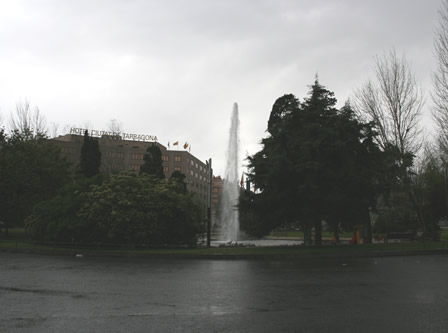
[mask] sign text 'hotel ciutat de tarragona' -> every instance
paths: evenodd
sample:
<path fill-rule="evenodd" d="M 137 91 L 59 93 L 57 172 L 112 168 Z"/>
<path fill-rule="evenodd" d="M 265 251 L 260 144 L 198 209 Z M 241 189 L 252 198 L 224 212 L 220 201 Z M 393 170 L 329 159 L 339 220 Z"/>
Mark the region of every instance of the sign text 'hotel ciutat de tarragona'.
<path fill-rule="evenodd" d="M 98 137 L 107 136 L 120 140 L 146 141 L 150 142 L 153 141 L 157 141 L 157 136 L 153 135 L 146 135 L 126 133 L 120 133 L 108 131 L 91 130 L 80 128 L 70 128 L 70 134 L 80 135 L 84 135 L 85 131 L 87 130 L 90 136 Z"/>

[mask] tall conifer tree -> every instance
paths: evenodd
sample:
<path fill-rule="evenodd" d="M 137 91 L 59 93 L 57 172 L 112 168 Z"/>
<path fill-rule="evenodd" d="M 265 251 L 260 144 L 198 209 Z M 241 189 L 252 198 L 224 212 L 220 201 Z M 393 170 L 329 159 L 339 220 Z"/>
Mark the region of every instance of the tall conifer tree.
<path fill-rule="evenodd" d="M 321 221 L 324 220 L 337 226 L 343 223 L 352 225 L 368 223 L 367 218 L 369 208 L 373 203 L 378 191 L 373 186 L 378 165 L 375 161 L 381 159 L 380 151 L 373 139 L 374 134 L 371 125 L 359 122 L 348 105 L 340 110 L 336 109 L 336 100 L 333 93 L 320 84 L 317 79 L 310 88 L 309 96 L 302 103 L 293 95 L 286 95 L 278 99 L 274 104 L 268 124 L 268 136 L 262 140 L 263 149 L 249 158 L 250 178 L 260 192 L 250 198 L 250 204 L 257 212 L 257 218 L 264 232 L 279 226 L 298 223 L 307 235 L 314 226 L 316 244 L 321 245 Z"/>
<path fill-rule="evenodd" d="M 163 166 L 162 155 L 160 148 L 154 144 L 148 147 L 146 153 L 143 158 L 144 162 L 140 169 L 140 174 L 148 174 L 160 179 L 164 179 L 165 177 L 163 170 Z"/>
<path fill-rule="evenodd" d="M 80 170 L 83 175 L 88 178 L 92 177 L 99 174 L 99 170 L 101 163 L 101 152 L 100 152 L 98 140 L 89 136 L 87 129 L 84 134 L 84 139 L 83 144 L 81 148 L 80 165 Z"/>

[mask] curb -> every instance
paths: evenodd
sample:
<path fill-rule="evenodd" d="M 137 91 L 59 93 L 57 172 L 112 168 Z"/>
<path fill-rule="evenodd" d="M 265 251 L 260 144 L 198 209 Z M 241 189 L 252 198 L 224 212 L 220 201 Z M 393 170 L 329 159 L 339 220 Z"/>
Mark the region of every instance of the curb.
<path fill-rule="evenodd" d="M 0 252 L 23 254 L 48 255 L 59 256 L 72 256 L 82 255 L 82 257 L 98 257 L 121 258 L 129 258 L 168 259 L 192 259 L 225 260 L 292 260 L 324 258 L 366 258 L 385 257 L 408 256 L 433 255 L 448 255 L 448 249 L 416 250 L 375 251 L 370 251 L 355 253 L 306 253 L 302 254 L 298 253 L 284 254 L 218 254 L 214 253 L 210 254 L 193 254 L 171 253 L 126 253 L 98 251 L 78 251 L 71 250 L 67 251 L 51 250 L 9 249 L 0 249 Z"/>

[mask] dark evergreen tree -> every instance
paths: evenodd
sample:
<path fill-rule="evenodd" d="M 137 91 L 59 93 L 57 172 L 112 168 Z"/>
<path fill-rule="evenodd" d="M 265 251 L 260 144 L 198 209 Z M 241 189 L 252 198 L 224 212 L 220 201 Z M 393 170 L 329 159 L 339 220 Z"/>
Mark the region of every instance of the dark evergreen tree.
<path fill-rule="evenodd" d="M 144 162 L 140 169 L 140 174 L 147 174 L 159 179 L 164 179 L 165 177 L 163 170 L 162 154 L 160 149 L 157 145 L 153 144 L 148 147 L 145 154 L 143 158 Z"/>
<path fill-rule="evenodd" d="M 101 163 L 101 152 L 100 152 L 98 140 L 90 136 L 89 135 L 87 129 L 84 134 L 84 139 L 83 144 L 81 148 L 80 165 L 80 170 L 83 175 L 88 178 L 92 177 L 99 174 L 99 170 Z"/>
<path fill-rule="evenodd" d="M 60 149 L 49 141 L 41 137 L 24 137 L 18 132 L 14 131 L 10 136 L 0 131 L 0 220 L 11 226 L 24 226 L 24 220 L 31 212 L 34 205 L 55 195 L 59 189 L 71 180 L 71 167 L 69 163 L 60 156 Z"/>
<path fill-rule="evenodd" d="M 185 178 L 186 178 L 185 174 L 181 173 L 180 171 L 176 170 L 171 174 L 170 179 L 174 181 L 175 183 L 179 185 L 179 188 L 181 192 L 186 193 L 187 191 L 187 185 L 185 182 Z"/>
<path fill-rule="evenodd" d="M 446 198 L 447 194 L 446 183 L 448 179 L 446 179 L 446 170 L 437 159 L 435 156 L 428 156 L 422 169 L 418 177 L 420 178 L 421 194 L 417 195 L 421 199 L 422 213 L 425 223 L 427 231 L 439 230 L 437 223 L 442 219 L 447 219 L 447 202 Z"/>
<path fill-rule="evenodd" d="M 376 161 L 381 157 L 380 151 L 373 140 L 375 134 L 371 124 L 363 124 L 356 119 L 349 105 L 339 111 L 335 108 L 336 100 L 333 93 L 329 91 L 316 80 L 310 91 L 309 97 L 301 103 L 292 95 L 285 95 L 275 102 L 268 124 L 268 137 L 262 140 L 263 150 L 248 158 L 251 170 L 250 179 L 261 192 L 253 196 L 247 196 L 250 200 L 243 203 L 256 211 L 261 230 L 265 233 L 275 227 L 299 223 L 307 234 L 314 227 L 316 234 L 316 244 L 321 244 L 321 221 L 326 220 L 336 227 L 343 223 L 349 225 L 367 223 L 369 210 L 378 190 L 373 186 L 378 165 Z"/>

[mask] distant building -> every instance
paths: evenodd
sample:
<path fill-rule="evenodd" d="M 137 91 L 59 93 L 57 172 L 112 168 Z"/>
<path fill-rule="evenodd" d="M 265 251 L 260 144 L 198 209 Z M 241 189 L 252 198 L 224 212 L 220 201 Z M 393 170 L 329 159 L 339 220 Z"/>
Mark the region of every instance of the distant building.
<path fill-rule="evenodd" d="M 212 180 L 212 184 L 211 205 L 211 209 L 212 219 L 214 222 L 218 222 L 216 218 L 216 217 L 218 206 L 220 202 L 220 198 L 222 194 L 224 183 L 223 179 L 219 176 L 213 176 Z"/>
<path fill-rule="evenodd" d="M 187 185 L 187 190 L 195 195 L 201 204 L 203 211 L 206 212 L 207 202 L 207 169 L 206 164 L 186 150 L 169 150 L 164 146 L 157 142 L 128 140 L 116 135 L 104 135 L 98 138 L 99 146 L 101 153 L 101 164 L 100 168 L 102 173 L 109 174 L 130 170 L 134 171 L 138 173 L 142 164 L 144 163 L 143 158 L 148 147 L 152 145 L 156 145 L 160 148 L 162 155 L 163 166 L 165 177 L 169 178 L 174 171 L 179 171 L 186 176 L 185 181 Z M 80 161 L 80 155 L 83 142 L 83 135 L 75 134 L 69 134 L 50 139 L 56 144 L 60 146 L 62 155 L 77 166 Z"/>

